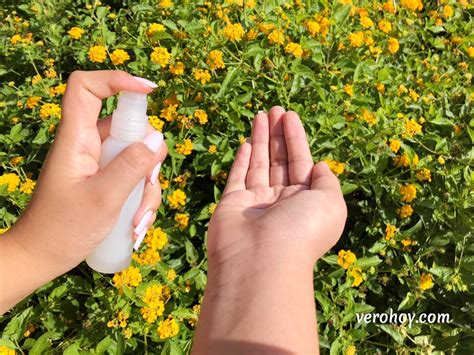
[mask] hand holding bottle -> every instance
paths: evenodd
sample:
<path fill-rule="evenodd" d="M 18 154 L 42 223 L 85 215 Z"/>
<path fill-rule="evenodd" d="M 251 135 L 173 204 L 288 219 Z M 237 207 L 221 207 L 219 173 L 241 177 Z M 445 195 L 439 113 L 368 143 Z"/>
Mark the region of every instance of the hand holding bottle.
<path fill-rule="evenodd" d="M 160 203 L 161 197 L 160 183 L 156 183 L 157 176 L 155 166 L 163 161 L 167 153 L 166 144 L 160 141 L 160 133 L 149 127 L 147 136 L 143 142 L 134 142 L 127 147 L 103 169 L 98 169 L 102 142 L 109 135 L 110 118 L 98 121 L 103 99 L 125 90 L 146 94 L 150 93 L 156 85 L 120 71 L 96 71 L 92 72 L 74 72 L 70 76 L 62 107 L 62 118 L 52 147 L 49 152 L 41 172 L 36 189 L 26 210 L 13 226 L 0 240 L 0 264 L 1 294 L 11 286 L 19 290 L 16 295 L 2 296 L 0 313 L 43 284 L 78 265 L 111 231 L 129 194 L 142 179 L 146 177 L 143 199 L 133 221 L 133 225 L 147 228 L 154 220 L 154 214 Z M 7 264 L 12 272 L 6 273 Z"/>

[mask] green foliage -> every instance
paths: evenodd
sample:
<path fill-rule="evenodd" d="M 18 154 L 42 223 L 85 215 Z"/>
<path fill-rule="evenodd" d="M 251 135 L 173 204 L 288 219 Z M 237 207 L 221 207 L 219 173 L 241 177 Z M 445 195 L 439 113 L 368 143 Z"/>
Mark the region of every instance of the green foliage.
<path fill-rule="evenodd" d="M 168 234 L 168 244 L 160 252 L 161 260 L 150 264 L 134 261 L 143 279 L 137 287 L 115 287 L 111 276 L 94 273 L 84 264 L 42 287 L 0 319 L 1 345 L 21 353 L 107 354 L 140 353 L 180 354 L 189 352 L 206 280 L 206 233 L 208 221 L 224 187 L 226 175 L 241 140 L 249 134 L 254 113 L 277 104 L 301 114 L 315 160 L 327 160 L 340 179 L 349 210 L 348 224 L 338 245 L 315 265 L 314 285 L 322 353 L 345 353 L 353 344 L 359 353 L 428 353 L 432 351 L 462 354 L 473 353 L 472 314 L 474 255 L 472 228 L 474 134 L 472 73 L 473 41 L 473 5 L 460 1 L 426 2 L 422 11 L 413 12 L 399 4 L 393 14 L 376 1 L 353 1 L 359 10 L 341 1 L 265 1 L 243 8 L 232 2 L 178 1 L 169 9 L 152 0 L 129 0 L 104 2 L 43 0 L 3 6 L 1 10 L 0 109 L 0 223 L 7 229 L 25 208 L 30 195 L 24 184 L 36 180 L 60 119 L 47 104 L 59 105 L 62 95 L 60 86 L 74 70 L 121 69 L 157 82 L 159 87 L 149 98 L 149 113 L 164 130 L 170 154 L 162 169 L 163 201 L 155 225 Z M 450 313 L 452 323 L 401 325 L 356 323 L 356 313 L 387 312 L 389 308 L 402 312 Z M 169 288 L 163 315 L 148 324 L 140 312 L 147 304 L 142 300 L 148 287 L 160 284 Z M 159 322 L 171 316 L 179 325 L 178 335 L 162 340 L 157 331 Z M 229 41 L 223 32 L 227 21 L 241 23 L 247 34 L 239 41 Z M 169 197 L 177 188 L 186 192 L 186 205 L 178 211 L 170 207 Z M 150 57 L 155 47 L 165 47 L 171 55 L 170 65 L 160 65 Z M 207 60 L 212 49 L 222 51 L 225 68 L 213 70 Z M 357 258 L 346 271 L 338 262 L 338 250 L 350 250 Z M 102 61 L 91 62 L 90 47 L 101 45 L 108 51 Z M 122 64 L 114 64 L 109 55 L 117 49 L 125 50 L 130 58 Z M 168 122 L 163 113 L 173 95 L 178 102 L 175 116 Z M 285 41 L 281 46 L 271 42 L 273 27 L 283 29 Z M 209 70 L 210 81 L 204 84 L 194 78 L 193 69 Z M 406 185 L 415 186 L 417 197 L 405 199 L 399 188 Z M 192 153 L 186 156 L 175 144 L 192 141 Z M 105 100 L 102 115 L 111 114 L 117 99 Z M 350 35 L 363 30 L 362 46 L 351 44 Z M 183 61 L 184 75 L 174 75 L 169 67 Z M 367 28 L 361 27 L 362 8 L 374 23 Z M 207 113 L 208 122 L 201 124 L 194 115 L 199 108 Z M 164 31 L 148 34 L 151 22 L 164 25 Z M 393 28 L 385 34 L 377 25 L 384 18 Z M 74 26 L 85 31 L 76 40 L 68 33 Z M 291 41 L 302 46 L 301 56 L 286 46 Z M 190 221 L 178 226 L 176 213 L 184 213 Z M 399 49 L 390 54 L 389 38 L 398 40 Z M 126 316 L 125 326 L 112 325 L 121 316 Z M 360 270 L 361 284 L 355 287 L 355 271 Z M 396 226 L 393 235 L 386 235 L 387 225 Z M 402 217 L 408 205 L 414 210 L 410 216 Z M 434 285 L 422 282 L 422 277 L 430 277 Z M 447 17 L 446 3 L 455 11 Z M 7 183 L 15 179 L 21 180 L 11 188 Z M 175 279 L 168 274 L 172 268 L 178 274 Z"/>

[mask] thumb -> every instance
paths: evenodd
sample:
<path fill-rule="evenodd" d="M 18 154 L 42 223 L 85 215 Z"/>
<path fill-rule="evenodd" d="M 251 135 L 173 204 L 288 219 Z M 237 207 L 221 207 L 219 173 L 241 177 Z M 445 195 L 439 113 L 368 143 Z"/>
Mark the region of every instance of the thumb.
<path fill-rule="evenodd" d="M 328 165 L 323 160 L 313 166 L 312 175 L 311 189 L 316 190 L 325 190 L 329 192 L 337 192 L 338 194 L 342 194 L 339 181 L 337 177 L 333 173 L 330 169 Z"/>
<path fill-rule="evenodd" d="M 147 135 L 143 142 L 134 142 L 121 151 L 114 159 L 97 173 L 94 178 L 97 189 L 102 190 L 107 188 L 107 195 L 114 201 L 125 201 L 128 196 L 133 189 L 142 179 L 146 177 L 147 173 L 152 170 L 157 163 L 165 157 L 161 154 L 163 139 L 162 133 L 155 131 Z"/>

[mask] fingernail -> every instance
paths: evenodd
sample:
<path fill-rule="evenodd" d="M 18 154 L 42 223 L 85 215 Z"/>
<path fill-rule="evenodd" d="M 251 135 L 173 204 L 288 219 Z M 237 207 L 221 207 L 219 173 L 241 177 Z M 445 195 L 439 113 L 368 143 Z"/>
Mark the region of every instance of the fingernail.
<path fill-rule="evenodd" d="M 156 184 L 158 180 L 158 176 L 161 168 L 161 163 L 157 163 L 154 168 L 150 177 L 150 181 L 152 185 L 154 185 Z"/>
<path fill-rule="evenodd" d="M 150 220 L 152 216 L 152 211 L 150 210 L 148 210 L 142 217 L 138 225 L 135 227 L 134 232 L 137 236 L 141 236 L 143 232 L 145 232 L 147 231 L 148 223 Z"/>
<path fill-rule="evenodd" d="M 144 84 L 148 86 L 153 89 L 158 87 L 159 86 L 155 83 L 147 79 L 135 76 L 133 77 L 142 84 Z"/>
<path fill-rule="evenodd" d="M 163 135 L 161 132 L 155 131 L 146 136 L 143 142 L 149 149 L 156 153 L 160 148 L 163 141 Z"/>
<path fill-rule="evenodd" d="M 261 110 L 257 112 L 257 114 L 264 113 L 266 112 L 263 110 Z"/>
<path fill-rule="evenodd" d="M 252 144 L 251 143 L 251 139 L 252 138 L 248 137 L 245 139 L 246 143 Z"/>
<path fill-rule="evenodd" d="M 147 230 L 145 229 L 137 238 L 137 240 L 135 242 L 133 247 L 135 250 L 136 251 L 138 250 L 146 234 Z"/>

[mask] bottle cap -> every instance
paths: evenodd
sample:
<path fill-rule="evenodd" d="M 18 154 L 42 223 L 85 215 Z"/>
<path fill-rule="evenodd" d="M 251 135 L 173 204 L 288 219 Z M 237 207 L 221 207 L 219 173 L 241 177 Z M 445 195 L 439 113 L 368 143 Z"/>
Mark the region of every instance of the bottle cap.
<path fill-rule="evenodd" d="M 140 141 L 144 139 L 146 133 L 148 118 L 146 114 L 147 106 L 147 95 L 145 94 L 128 91 L 122 91 L 119 96 L 117 107 L 114 111 L 112 117 L 112 121 L 110 131 L 110 135 L 118 139 L 128 141 Z"/>

